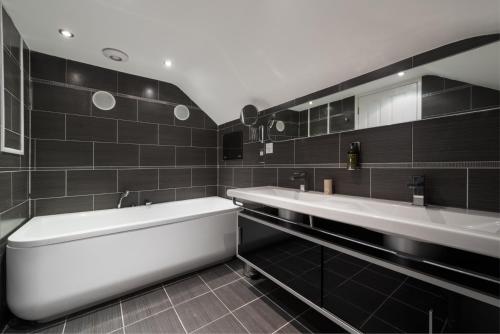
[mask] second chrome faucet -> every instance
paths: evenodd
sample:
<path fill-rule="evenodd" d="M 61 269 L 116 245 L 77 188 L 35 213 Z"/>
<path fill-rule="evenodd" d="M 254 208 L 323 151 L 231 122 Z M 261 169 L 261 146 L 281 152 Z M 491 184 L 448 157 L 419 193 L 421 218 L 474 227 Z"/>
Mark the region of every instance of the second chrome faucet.
<path fill-rule="evenodd" d="M 303 182 L 300 182 L 300 191 L 304 192 L 310 190 L 308 189 L 307 172 L 303 171 L 298 171 L 300 172 L 295 172 L 290 176 L 290 180 L 293 181 L 300 180 Z"/>

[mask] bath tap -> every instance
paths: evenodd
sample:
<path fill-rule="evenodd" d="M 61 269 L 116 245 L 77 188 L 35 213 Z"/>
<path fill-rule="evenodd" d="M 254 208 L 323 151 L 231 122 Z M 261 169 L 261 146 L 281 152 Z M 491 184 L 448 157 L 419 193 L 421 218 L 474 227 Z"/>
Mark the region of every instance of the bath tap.
<path fill-rule="evenodd" d="M 127 197 L 130 193 L 130 191 L 129 190 L 125 190 L 121 195 L 118 203 L 117 208 L 121 208 L 123 199 Z"/>

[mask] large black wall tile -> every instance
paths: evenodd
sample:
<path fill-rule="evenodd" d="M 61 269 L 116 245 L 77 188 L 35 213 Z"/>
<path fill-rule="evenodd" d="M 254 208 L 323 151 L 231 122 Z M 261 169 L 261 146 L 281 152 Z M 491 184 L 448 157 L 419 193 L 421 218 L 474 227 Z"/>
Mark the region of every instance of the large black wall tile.
<path fill-rule="evenodd" d="M 66 81 L 69 84 L 102 90 L 113 93 L 117 91 L 117 72 L 115 71 L 79 62 L 67 60 Z"/>
<path fill-rule="evenodd" d="M 117 191 L 117 170 L 75 170 L 67 172 L 67 196 L 106 193 L 112 193 Z"/>
<path fill-rule="evenodd" d="M 192 171 L 192 186 L 200 186 L 213 185 L 217 185 L 217 178 L 218 180 L 217 173 L 217 168 L 193 168 Z"/>
<path fill-rule="evenodd" d="M 300 189 L 301 184 L 306 184 L 309 190 L 314 190 L 314 168 L 278 168 L 278 187 L 285 187 L 289 188 Z M 291 176 L 296 172 L 306 172 L 306 179 L 304 183 L 304 180 L 298 180 L 292 181 Z"/>
<path fill-rule="evenodd" d="M 175 166 L 175 148 L 172 146 L 143 145 L 142 145 L 140 147 L 140 166 Z"/>
<path fill-rule="evenodd" d="M 466 88 L 457 89 L 425 96 L 422 96 L 422 118 L 435 117 L 433 116 L 445 115 L 463 112 L 471 108 L 471 87 L 464 87 Z"/>
<path fill-rule="evenodd" d="M 214 130 L 210 130 L 192 128 L 192 146 L 203 147 L 217 147 L 217 132 Z"/>
<path fill-rule="evenodd" d="M 253 172 L 252 178 L 254 187 L 261 186 L 276 186 L 277 184 L 277 169 L 275 168 L 252 168 L 252 174 Z"/>
<path fill-rule="evenodd" d="M 159 169 L 159 184 L 161 189 L 173 188 L 186 187 L 191 187 L 191 169 L 181 169 L 177 168 L 175 169 Z"/>
<path fill-rule="evenodd" d="M 116 142 L 117 138 L 117 120 L 92 117 L 68 115 L 66 119 L 66 136 L 68 140 L 94 141 L 111 142 Z"/>
<path fill-rule="evenodd" d="M 333 135 L 329 135 L 313 137 L 301 139 L 295 141 L 295 164 L 302 164 L 338 163 L 339 141 L 339 137 L 338 133 Z"/>
<path fill-rule="evenodd" d="M 31 174 L 31 198 L 37 198 L 58 197 L 65 196 L 66 188 L 65 175 L 65 171 L 33 171 Z"/>
<path fill-rule="evenodd" d="M 500 114 L 498 110 L 475 113 L 457 116 L 415 122 L 413 132 L 414 142 L 413 146 L 415 162 L 435 162 L 458 161 L 498 161 L 500 157 L 499 134 L 500 136 Z"/>
<path fill-rule="evenodd" d="M 273 143 L 273 154 L 265 154 L 265 164 L 294 164 L 294 148 L 295 148 L 293 139 L 288 141 L 278 142 Z"/>
<path fill-rule="evenodd" d="M 133 122 L 127 121 L 118 121 L 118 141 L 121 143 L 151 144 L 158 144 L 158 125 L 154 124 Z"/>
<path fill-rule="evenodd" d="M 361 163 L 381 163 L 404 162 L 412 162 L 412 123 L 405 123 L 380 127 L 346 132 L 340 134 L 340 162 L 347 162 L 347 153 L 350 147 L 351 142 L 359 141 L 361 144 L 361 152 L 360 157 Z"/>
<path fill-rule="evenodd" d="M 65 81 L 66 65 L 66 61 L 65 59 L 36 52 L 32 51 L 30 60 L 31 62 L 31 77 L 50 81 L 54 81 L 64 83 Z"/>
<path fill-rule="evenodd" d="M 500 91 L 498 90 L 482 87 L 476 86 L 472 86 L 472 100 L 471 102 L 472 108 L 483 108 L 487 107 L 500 106 Z"/>
<path fill-rule="evenodd" d="M 251 187 L 252 185 L 252 169 L 250 168 L 234 168 L 234 182 L 233 182 L 235 187 Z"/>
<path fill-rule="evenodd" d="M 203 148 L 187 147 L 176 147 L 176 166 L 197 165 L 205 165 L 205 151 Z"/>
<path fill-rule="evenodd" d="M 112 194 L 106 194 L 94 195 L 94 210 L 99 210 L 116 208 L 120 198 L 121 193 L 116 193 Z M 122 200 L 122 208 L 125 207 L 135 206 L 139 205 L 139 192 L 130 192 L 128 196 Z"/>
<path fill-rule="evenodd" d="M 65 113 L 72 114 L 89 115 L 91 108 L 91 93 L 88 91 L 39 83 L 33 82 L 33 109 Z"/>
<path fill-rule="evenodd" d="M 358 196 L 369 197 L 370 195 L 370 169 L 363 169 L 352 171 L 340 168 L 317 168 L 315 171 L 315 190 L 321 192 L 323 191 L 324 179 L 333 179 L 333 192 L 338 194 Z"/>
<path fill-rule="evenodd" d="M 116 103 L 114 108 L 110 110 L 101 110 L 96 107 L 92 104 L 92 114 L 93 116 L 109 118 L 127 120 L 137 120 L 138 116 L 138 100 L 130 98 L 115 96 Z"/>
<path fill-rule="evenodd" d="M 163 145 L 189 146 L 191 145 L 191 129 L 189 128 L 164 125 L 160 125 L 159 132 L 159 143 Z"/>
<path fill-rule="evenodd" d="M 469 169 L 469 209 L 478 210 L 482 210 L 500 212 L 500 169 Z"/>
<path fill-rule="evenodd" d="M 86 211 L 91 211 L 93 207 L 93 200 L 92 196 L 78 196 L 76 197 L 67 197 L 57 198 L 43 199 L 39 199 L 35 201 L 35 215 L 39 216 L 46 215 L 66 213 Z"/>
<path fill-rule="evenodd" d="M 147 201 L 149 201 L 153 203 L 160 203 L 174 201 L 175 199 L 175 190 L 173 189 L 167 189 L 165 190 L 161 190 L 141 191 L 139 194 L 139 201 L 140 205 L 142 205 Z"/>
<path fill-rule="evenodd" d="M 132 144 L 123 144 L 101 143 L 95 143 L 94 150 L 95 150 L 94 157 L 94 162 L 95 166 L 138 166 L 139 162 L 139 146 Z"/>
<path fill-rule="evenodd" d="M 217 165 L 217 148 L 205 148 L 205 163 L 207 166 L 210 165 L 214 166 Z"/>
<path fill-rule="evenodd" d="M 233 168 L 219 168 L 219 185 L 228 186 L 233 186 L 234 182 L 233 177 Z"/>
<path fill-rule="evenodd" d="M 0 173 L 0 189 L 2 189 L 0 192 L 0 212 L 4 211 L 8 209 L 12 206 L 12 199 L 11 195 L 12 189 L 11 173 Z"/>
<path fill-rule="evenodd" d="M 183 200 L 206 197 L 205 196 L 206 192 L 205 187 L 194 187 L 190 188 L 181 188 L 175 189 L 176 195 L 176 200 Z"/>
<path fill-rule="evenodd" d="M 32 123 L 31 130 L 31 137 L 41 139 L 65 139 L 65 115 L 63 114 L 48 112 L 44 112 L 33 110 L 31 113 L 31 119 Z"/>
<path fill-rule="evenodd" d="M 412 199 L 412 191 L 407 187 L 411 180 L 411 176 L 416 176 L 421 175 L 425 176 L 425 191 L 426 201 L 430 204 L 447 206 L 466 207 L 466 171 L 463 169 L 401 169 L 394 168 L 386 169 L 379 169 L 377 168 L 372 170 L 372 197 L 391 200 L 406 201 L 410 202 Z"/>
<path fill-rule="evenodd" d="M 143 101 L 138 101 L 138 112 L 139 121 L 155 123 L 168 124 L 174 124 L 174 116 L 173 111 L 174 107 L 172 105 Z"/>
<path fill-rule="evenodd" d="M 200 128 L 204 128 L 205 122 L 205 115 L 203 111 L 191 107 L 189 108 L 190 112 L 190 117 L 186 120 L 180 120 L 176 118 L 174 120 L 174 124 L 177 126 L 195 127 Z"/>
<path fill-rule="evenodd" d="M 120 72 L 118 72 L 118 92 L 124 94 L 147 98 L 154 99 L 158 99 L 158 81 L 151 79 Z"/>
<path fill-rule="evenodd" d="M 170 83 L 159 81 L 159 99 L 163 101 L 180 104 L 189 105 L 195 105 L 195 103 L 177 86 Z"/>
<path fill-rule="evenodd" d="M 12 197 L 13 205 L 16 205 L 25 201 L 28 199 L 28 172 L 24 171 L 18 172 L 12 172 Z"/>
<path fill-rule="evenodd" d="M 57 141 L 47 140 L 36 140 L 36 167 L 61 167 L 84 166 L 93 166 L 93 144 L 89 142 Z"/>
<path fill-rule="evenodd" d="M 255 165 L 259 164 L 264 163 L 265 155 L 265 154 L 261 156 L 260 154 L 260 150 L 264 148 L 264 144 L 258 143 L 244 143 L 243 146 L 243 158 L 242 163 L 245 165 Z"/>
<path fill-rule="evenodd" d="M 141 190 L 152 190 L 158 188 L 158 169 L 136 169 L 132 170 L 118 170 L 118 189 L 121 193 L 126 190 L 136 191 Z"/>

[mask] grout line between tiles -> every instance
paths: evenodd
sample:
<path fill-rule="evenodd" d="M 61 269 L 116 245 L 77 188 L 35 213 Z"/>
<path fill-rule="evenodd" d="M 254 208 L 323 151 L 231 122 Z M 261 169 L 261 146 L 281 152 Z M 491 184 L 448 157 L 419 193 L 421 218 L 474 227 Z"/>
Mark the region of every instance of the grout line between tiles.
<path fill-rule="evenodd" d="M 61 334 L 64 334 L 66 329 L 67 320 L 67 316 L 64 321 L 63 328 Z"/>
<path fill-rule="evenodd" d="M 125 326 L 124 322 L 123 309 L 122 305 L 122 301 L 120 298 L 119 304 L 120 308 L 121 320 L 122 324 L 122 328 L 126 327 Z"/>
<path fill-rule="evenodd" d="M 245 330 L 246 332 L 250 334 L 250 331 L 244 325 L 229 308 L 218 296 L 199 274 L 197 275 L 214 295 L 224 306 L 235 318 Z"/>
<path fill-rule="evenodd" d="M 182 326 L 185 333 L 189 333 L 188 332 L 185 327 L 175 307 L 175 306 L 172 301 L 169 295 L 166 290 L 164 285 L 162 285 L 162 288 L 166 295 L 169 300 L 169 301 L 172 306 L 172 310 L 173 309 L 178 319 Z"/>

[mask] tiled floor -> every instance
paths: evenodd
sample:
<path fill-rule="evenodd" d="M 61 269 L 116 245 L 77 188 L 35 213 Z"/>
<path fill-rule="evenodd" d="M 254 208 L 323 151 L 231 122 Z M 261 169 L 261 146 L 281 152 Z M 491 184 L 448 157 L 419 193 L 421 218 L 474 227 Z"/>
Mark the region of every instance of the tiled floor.
<path fill-rule="evenodd" d="M 242 275 L 243 264 L 238 260 L 233 261 L 142 291 L 107 304 L 42 326 L 36 326 L 21 323 L 16 326 L 4 329 L 6 333 L 89 333 L 114 333 L 119 334 L 142 333 L 310 333 L 314 332 L 329 333 L 340 333 L 342 329 L 267 279 L 250 280 Z"/>

